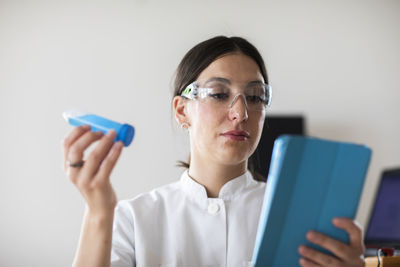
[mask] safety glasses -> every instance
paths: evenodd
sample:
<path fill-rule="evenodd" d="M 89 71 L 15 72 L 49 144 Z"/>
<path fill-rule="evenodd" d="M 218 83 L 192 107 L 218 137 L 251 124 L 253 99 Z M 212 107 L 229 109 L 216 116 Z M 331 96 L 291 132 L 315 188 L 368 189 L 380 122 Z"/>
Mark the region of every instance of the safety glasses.
<path fill-rule="evenodd" d="M 181 96 L 193 100 L 197 100 L 216 109 L 230 109 L 239 98 L 242 97 L 248 111 L 262 111 L 267 109 L 271 103 L 271 88 L 268 84 L 258 81 L 251 82 L 246 85 L 241 92 L 235 94 L 231 87 L 230 83 L 225 81 L 219 81 L 225 79 L 216 79 L 207 82 L 203 85 L 197 81 L 190 84 L 182 91 Z"/>

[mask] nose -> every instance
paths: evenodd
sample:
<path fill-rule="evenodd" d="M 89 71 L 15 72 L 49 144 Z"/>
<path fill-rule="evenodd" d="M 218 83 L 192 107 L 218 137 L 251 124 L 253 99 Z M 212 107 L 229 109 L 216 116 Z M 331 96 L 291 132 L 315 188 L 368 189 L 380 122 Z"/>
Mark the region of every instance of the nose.
<path fill-rule="evenodd" d="M 248 119 L 247 104 L 245 97 L 243 94 L 239 94 L 235 96 L 231 103 L 229 107 L 229 118 L 232 120 L 244 121 Z"/>

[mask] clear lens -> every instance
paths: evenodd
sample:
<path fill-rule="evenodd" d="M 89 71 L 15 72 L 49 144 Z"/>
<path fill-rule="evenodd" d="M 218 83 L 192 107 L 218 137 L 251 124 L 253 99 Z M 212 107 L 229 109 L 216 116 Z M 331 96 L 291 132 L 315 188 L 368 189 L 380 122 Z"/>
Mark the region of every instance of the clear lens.
<path fill-rule="evenodd" d="M 227 109 L 232 107 L 235 102 L 239 99 L 237 96 L 242 95 L 248 110 L 260 111 L 266 109 L 270 105 L 271 91 L 269 85 L 259 82 L 255 82 L 247 85 L 241 93 L 233 93 L 233 91 L 227 83 L 214 81 L 208 83 L 204 86 L 199 85 L 197 82 L 190 85 L 183 91 L 182 96 L 192 99 L 196 99 L 216 109 Z"/>

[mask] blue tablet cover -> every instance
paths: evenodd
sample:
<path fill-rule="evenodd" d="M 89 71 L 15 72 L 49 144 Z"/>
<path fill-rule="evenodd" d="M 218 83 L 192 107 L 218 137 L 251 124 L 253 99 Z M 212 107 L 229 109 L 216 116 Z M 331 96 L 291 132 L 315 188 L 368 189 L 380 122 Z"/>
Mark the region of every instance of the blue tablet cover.
<path fill-rule="evenodd" d="M 304 244 L 325 252 L 325 250 L 307 241 L 305 235 L 310 230 L 315 230 L 342 241 L 348 243 L 348 236 L 346 232 L 333 226 L 332 221 L 333 217 L 345 217 L 354 218 L 356 213 L 372 151 L 365 146 L 355 144 L 331 141 L 308 137 L 284 135 L 278 138 L 274 144 L 271 162 L 255 245 L 253 257 L 254 267 L 287 267 L 298 266 L 300 257 L 298 250 L 299 245 Z"/>

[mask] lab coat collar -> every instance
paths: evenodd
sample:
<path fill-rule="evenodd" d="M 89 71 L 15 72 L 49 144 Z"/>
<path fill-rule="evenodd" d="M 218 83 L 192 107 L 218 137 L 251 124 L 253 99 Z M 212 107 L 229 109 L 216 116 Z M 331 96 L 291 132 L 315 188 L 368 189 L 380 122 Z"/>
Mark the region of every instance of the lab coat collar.
<path fill-rule="evenodd" d="M 232 179 L 225 184 L 224 184 L 219 193 L 219 198 L 225 200 L 230 200 L 234 198 L 238 195 L 247 187 L 252 184 L 257 182 L 253 178 L 252 174 L 247 170 L 244 174 Z M 182 189 L 186 194 L 192 198 L 201 202 L 208 199 L 205 187 L 194 180 L 188 175 L 188 169 L 181 175 L 181 179 L 180 181 Z"/>

